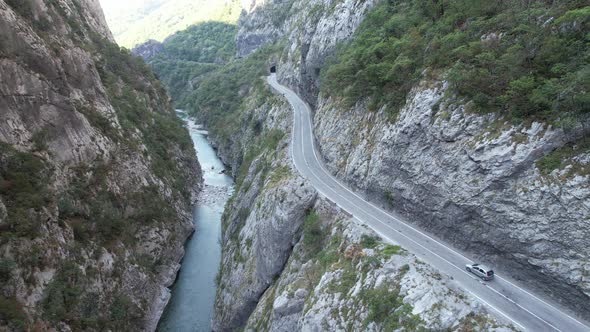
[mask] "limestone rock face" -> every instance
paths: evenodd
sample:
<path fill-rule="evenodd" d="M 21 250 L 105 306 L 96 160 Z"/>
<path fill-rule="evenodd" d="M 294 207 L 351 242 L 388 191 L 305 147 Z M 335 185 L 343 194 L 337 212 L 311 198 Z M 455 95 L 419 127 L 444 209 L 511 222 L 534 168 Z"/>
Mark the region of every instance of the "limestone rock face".
<path fill-rule="evenodd" d="M 134 55 L 142 57 L 146 61 L 154 57 L 163 50 L 163 43 L 153 40 L 148 40 L 148 41 L 134 48 L 132 51 Z"/>
<path fill-rule="evenodd" d="M 383 322 L 373 320 L 370 312 L 375 305 L 387 302 L 401 319 L 400 327 L 417 330 L 419 326 L 435 330 L 460 330 L 478 318 L 477 329 L 496 331 L 509 331 L 509 327 L 496 321 L 472 298 L 464 294 L 450 278 L 441 275 L 409 253 L 392 245 L 378 244 L 372 249 L 363 249 L 358 240 L 375 235 L 327 201 L 319 199 L 313 207 L 323 224 L 328 244 L 322 248 L 322 260 L 317 259 L 309 252 L 304 238 L 294 247 L 292 256 L 279 279 L 264 295 L 248 322 L 245 330 L 290 331 L 335 331 L 358 330 L 378 331 L 384 328 Z M 335 263 L 324 265 L 329 256 Z M 395 249 L 391 255 L 382 253 Z M 346 255 L 353 250 L 355 255 Z"/>
<path fill-rule="evenodd" d="M 183 243 L 193 230 L 191 219 L 191 197 L 199 190 L 201 174 L 188 133 L 176 117 L 167 95 L 144 64 L 123 52 L 115 45 L 97 0 L 19 1 L 0 1 L 0 169 L 0 263 L 13 271 L 0 277 L 0 300 L 19 311 L 0 330 L 16 328 L 74 330 L 154 330 L 167 299 L 166 295 L 183 253 Z"/>
<path fill-rule="evenodd" d="M 367 12 L 377 2 L 372 0 L 355 0 L 333 1 L 329 0 L 289 1 L 254 1 L 246 7 L 240 19 L 237 39 L 238 57 L 246 56 L 261 47 L 270 43 L 281 41 L 286 42 L 285 49 L 286 57 L 282 59 L 278 71 L 279 79 L 298 91 L 310 104 L 315 105 L 317 95 L 319 91 L 319 76 L 323 65 L 327 58 L 332 55 L 338 43 L 348 40 L 356 30 Z"/>
<path fill-rule="evenodd" d="M 292 248 L 297 242 L 306 211 L 313 205 L 316 194 L 301 178 L 294 178 L 273 189 L 263 192 L 255 200 L 260 202 L 259 207 L 252 210 L 245 220 L 233 219 L 230 228 L 233 232 L 238 232 L 238 242 L 228 239 L 224 244 L 229 250 L 225 251 L 223 262 L 223 276 L 220 284 L 223 290 L 216 302 L 217 313 L 214 330 L 232 330 L 243 325 L 264 292 L 281 273 L 285 264 L 290 257 Z M 244 208 L 237 210 L 236 219 L 240 217 L 240 211 L 245 216 Z M 236 258 L 237 250 L 243 262 Z M 231 227 L 242 227 L 239 231 Z"/>
<path fill-rule="evenodd" d="M 495 265 L 496 269 L 513 275 L 562 299 L 579 303 L 579 309 L 590 294 L 590 280 L 587 275 L 590 253 L 586 240 L 590 234 L 588 225 L 590 194 L 589 177 L 572 172 L 571 166 L 544 175 L 536 164 L 542 157 L 576 138 L 584 126 L 567 133 L 542 123 L 514 126 L 492 115 L 482 116 L 467 112 L 462 104 L 454 104 L 441 99 L 446 89 L 443 83 L 433 88 L 417 87 L 411 94 L 395 122 L 387 120 L 382 113 L 368 113 L 361 101 L 350 111 L 343 112 L 328 99 L 320 99 L 315 118 L 315 130 L 322 153 L 332 172 L 386 207 L 404 213 L 410 221 Z M 576 156 L 576 163 L 587 164 L 588 154 Z"/>

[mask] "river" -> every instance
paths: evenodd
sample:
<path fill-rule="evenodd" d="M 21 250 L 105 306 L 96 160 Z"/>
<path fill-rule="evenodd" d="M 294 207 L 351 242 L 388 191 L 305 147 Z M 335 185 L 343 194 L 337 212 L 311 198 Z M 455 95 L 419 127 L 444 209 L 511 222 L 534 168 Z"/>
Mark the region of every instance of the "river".
<path fill-rule="evenodd" d="M 203 171 L 204 186 L 198 200 L 193 209 L 193 221 L 196 228 L 195 232 L 185 245 L 185 255 L 182 261 L 182 266 L 176 281 L 171 290 L 172 295 L 158 326 L 158 331 L 192 332 L 197 331 L 211 331 L 211 322 L 216 291 L 215 281 L 221 258 L 221 218 L 225 204 L 233 190 L 233 182 L 232 178 L 224 174 L 225 168 L 207 139 L 207 133 L 201 129 L 181 111 L 177 111 L 178 115 L 186 121 Z"/>

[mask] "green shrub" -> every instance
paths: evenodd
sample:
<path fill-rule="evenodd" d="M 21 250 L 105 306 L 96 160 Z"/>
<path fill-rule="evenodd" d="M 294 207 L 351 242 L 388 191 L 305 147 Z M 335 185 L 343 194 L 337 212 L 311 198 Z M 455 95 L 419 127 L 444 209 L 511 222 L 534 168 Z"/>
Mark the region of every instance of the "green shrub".
<path fill-rule="evenodd" d="M 280 166 L 273 170 L 271 175 L 270 177 L 269 184 L 270 186 L 274 186 L 280 183 L 284 180 L 289 178 L 292 174 L 291 169 L 289 166 Z"/>
<path fill-rule="evenodd" d="M 21 256 L 18 262 L 20 266 L 25 266 L 29 268 L 36 268 L 34 267 L 43 268 L 44 266 L 44 262 L 47 256 L 44 248 L 40 245 L 35 243 L 30 248 L 25 254 Z"/>
<path fill-rule="evenodd" d="M 32 11 L 33 9 L 31 0 L 6 0 L 6 3 L 16 12 L 20 15 L 25 18 L 31 18 L 33 13 Z"/>
<path fill-rule="evenodd" d="M 11 277 L 12 270 L 17 266 L 13 260 L 5 259 L 0 259 L 0 281 L 4 282 L 8 281 Z"/>
<path fill-rule="evenodd" d="M 74 200 L 68 195 L 64 195 L 59 199 L 58 204 L 58 209 L 60 218 L 62 219 L 75 216 L 81 215 L 83 213 L 76 206 Z"/>
<path fill-rule="evenodd" d="M 131 317 L 131 311 L 133 307 L 133 303 L 131 301 L 127 296 L 123 295 L 118 295 L 114 300 L 111 306 L 110 314 L 110 318 L 118 325 L 125 325 L 125 321 Z"/>
<path fill-rule="evenodd" d="M 372 322 L 382 325 L 381 331 L 393 331 L 402 328 L 409 331 L 422 331 L 425 329 L 419 325 L 423 324 L 418 315 L 412 315 L 412 306 L 403 303 L 403 297 L 399 295 L 399 289 L 389 290 L 386 285 L 378 288 L 363 290 L 360 296 L 366 305 L 368 310 L 368 315 L 364 322 L 365 326 Z"/>
<path fill-rule="evenodd" d="M 332 293 L 338 293 L 347 294 L 352 288 L 356 284 L 359 273 L 356 268 L 350 261 L 347 261 L 342 269 L 342 273 L 339 279 L 332 280 L 328 286 L 328 291 Z"/>
<path fill-rule="evenodd" d="M 26 316 L 22 308 L 21 304 L 17 302 L 15 298 L 8 298 L 1 294 L 0 295 L 0 326 L 7 326 L 10 331 L 26 331 Z"/>
<path fill-rule="evenodd" d="M 144 188 L 140 191 L 129 196 L 127 203 L 134 208 L 135 212 L 134 214 L 129 216 L 129 218 L 138 223 L 151 223 L 157 221 L 166 221 L 175 218 L 175 211 L 162 197 L 159 192 L 157 187 L 153 186 L 149 186 Z"/>
<path fill-rule="evenodd" d="M 5 144 L 1 144 L 0 153 L 0 195 L 2 196 L 8 211 L 8 216 L 9 232 L 1 234 L 4 237 L 13 235 L 21 237 L 36 238 L 40 224 L 35 212 L 52 202 L 52 198 L 48 186 L 52 170 L 47 167 L 44 161 L 33 154 L 17 151 Z"/>
<path fill-rule="evenodd" d="M 57 274 L 45 290 L 42 305 L 44 313 L 44 317 L 55 324 L 61 321 L 74 318 L 76 314 L 76 310 L 82 290 L 81 284 L 83 276 L 78 266 L 71 262 L 66 262 L 60 269 Z"/>
<path fill-rule="evenodd" d="M 312 255 L 316 255 L 318 253 L 322 250 L 323 244 L 324 233 L 321 227 L 321 224 L 319 216 L 315 211 L 310 211 L 305 218 L 303 225 L 303 244 L 306 252 Z"/>
<path fill-rule="evenodd" d="M 387 244 L 381 252 L 382 255 L 387 259 L 389 259 L 391 256 L 399 254 L 402 249 L 400 246 L 395 245 L 391 245 Z"/>
<path fill-rule="evenodd" d="M 92 228 L 90 224 L 86 219 L 82 218 L 74 218 L 68 222 L 73 231 L 74 239 L 79 242 L 82 243 L 89 241 L 93 237 L 93 233 Z"/>
<path fill-rule="evenodd" d="M 265 136 L 264 134 L 263 140 L 261 144 L 262 148 L 270 151 L 274 151 L 278 148 L 278 143 L 282 140 L 285 135 L 285 134 L 282 130 L 278 129 L 271 129 Z"/>
<path fill-rule="evenodd" d="M 576 174 L 585 175 L 590 174 L 590 166 L 582 164 L 573 160 L 572 157 L 581 153 L 590 151 L 590 137 L 586 137 L 576 142 L 566 145 L 551 152 L 536 161 L 536 166 L 538 167 L 542 174 L 547 175 L 556 170 L 561 169 L 567 165 L 573 166 L 569 169 L 569 174 Z"/>
<path fill-rule="evenodd" d="M 129 233 L 129 224 L 127 220 L 123 218 L 122 212 L 120 207 L 116 206 L 112 199 L 104 196 L 99 196 L 93 203 L 90 208 L 90 213 L 91 217 L 96 224 L 96 230 L 103 240 L 108 242 L 122 239 L 124 243 L 128 243 L 128 239 L 132 237 Z"/>
<path fill-rule="evenodd" d="M 46 183 L 48 175 L 48 171 L 44 163 L 40 158 L 28 153 L 14 151 L 3 156 L 0 156 L 7 159 L 5 163 L 0 166 L 0 195 L 4 196 L 8 202 L 9 206 L 15 207 L 39 209 L 49 201 Z"/>
<path fill-rule="evenodd" d="M 368 248 L 372 249 L 376 247 L 378 243 L 378 239 L 376 237 L 363 234 L 361 237 L 361 242 L 360 242 L 363 247 L 364 248 Z"/>
<path fill-rule="evenodd" d="M 43 151 L 47 150 L 48 130 L 44 129 L 42 129 L 34 134 L 32 138 L 33 146 L 34 151 Z"/>

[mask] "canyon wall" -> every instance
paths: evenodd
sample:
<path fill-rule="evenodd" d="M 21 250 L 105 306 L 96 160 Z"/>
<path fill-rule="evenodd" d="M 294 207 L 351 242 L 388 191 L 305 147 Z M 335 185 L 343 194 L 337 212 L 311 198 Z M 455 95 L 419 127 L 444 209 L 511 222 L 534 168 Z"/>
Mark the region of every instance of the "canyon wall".
<path fill-rule="evenodd" d="M 366 13 L 378 2 L 348 0 L 344 1 L 280 1 L 259 4 L 259 8 L 242 17 L 238 37 L 238 54 L 247 54 L 267 43 L 283 42 L 283 52 L 275 58 L 279 81 L 293 88 L 314 108 L 314 128 L 318 147 L 328 168 L 340 179 L 383 207 L 405 215 L 407 220 L 492 265 L 499 271 L 542 291 L 586 316 L 590 315 L 586 303 L 590 294 L 590 251 L 585 244 L 590 232 L 587 222 L 590 218 L 590 155 L 586 149 L 590 118 L 582 115 L 573 126 L 558 126 L 533 119 L 516 124 L 512 119 L 497 113 L 482 114 L 472 111 L 473 103 L 454 94 L 443 75 L 420 81 L 407 95 L 405 104 L 393 118 L 384 107 L 373 111 L 370 99 L 361 98 L 350 105 L 321 91 L 321 73 L 332 58 L 338 45 L 351 39 Z M 546 170 L 547 163 L 559 163 L 557 169 Z M 287 18 L 277 22 L 279 13 Z M 487 42 L 485 34 L 481 39 L 482 45 Z"/>
<path fill-rule="evenodd" d="M 172 284 L 182 256 L 184 240 L 192 233 L 191 204 L 201 184 L 200 170 L 188 132 L 177 118 L 165 91 L 145 64 L 114 44 L 98 2 L 94 0 L 23 1 L 3 0 L 0 4 L 0 159 L 0 308 L 0 330 L 154 330 L 169 296 L 168 286 Z"/>

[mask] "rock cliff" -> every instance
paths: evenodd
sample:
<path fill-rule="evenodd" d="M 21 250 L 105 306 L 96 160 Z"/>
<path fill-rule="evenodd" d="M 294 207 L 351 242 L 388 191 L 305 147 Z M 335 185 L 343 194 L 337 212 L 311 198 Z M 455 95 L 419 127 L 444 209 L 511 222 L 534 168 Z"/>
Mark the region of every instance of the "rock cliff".
<path fill-rule="evenodd" d="M 537 287 L 583 311 L 590 292 L 590 284 L 588 259 L 590 252 L 585 244 L 590 231 L 585 221 L 589 218 L 590 187 L 588 175 L 577 171 L 588 166 L 589 153 L 581 153 L 569 161 L 570 165 L 546 175 L 538 165 L 540 160 L 557 149 L 564 149 L 584 128 L 568 133 L 543 123 L 536 122 L 515 126 L 494 115 L 482 116 L 469 113 L 461 103 L 454 103 L 444 99 L 445 84 L 432 87 L 422 86 L 413 91 L 395 123 L 390 122 L 382 113 L 368 113 L 361 102 L 352 110 L 343 112 L 328 99 L 320 99 L 315 121 L 318 144 L 332 172 L 384 206 L 405 214 L 409 220 L 495 266 L 498 270 Z"/>
<path fill-rule="evenodd" d="M 162 43 L 154 40 L 149 40 L 144 43 L 135 47 L 132 51 L 134 55 L 141 57 L 146 61 L 156 56 L 161 52 L 164 47 Z"/>
<path fill-rule="evenodd" d="M 115 45 L 97 1 L 1 0 L 0 6 L 0 163 L 0 330 L 154 330 L 169 296 L 167 288 L 173 281 L 183 253 L 183 242 L 192 232 L 190 209 L 192 197 L 200 187 L 200 171 L 188 133 L 176 117 L 166 93 L 144 63 Z"/>
<path fill-rule="evenodd" d="M 251 6 L 243 9 L 248 13 L 240 18 L 237 40 L 238 56 L 244 56 L 269 43 L 286 40 L 287 44 L 284 49 L 287 54 L 278 68 L 278 72 L 281 80 L 296 89 L 303 98 L 311 105 L 315 105 L 317 95 L 319 91 L 319 78 L 322 68 L 326 61 L 334 52 L 338 43 L 344 42 L 350 38 L 358 27 L 367 11 L 373 7 L 376 1 L 372 0 L 353 0 L 335 1 L 313 0 L 301 1 L 287 0 L 270 2 L 252 1 Z"/>

